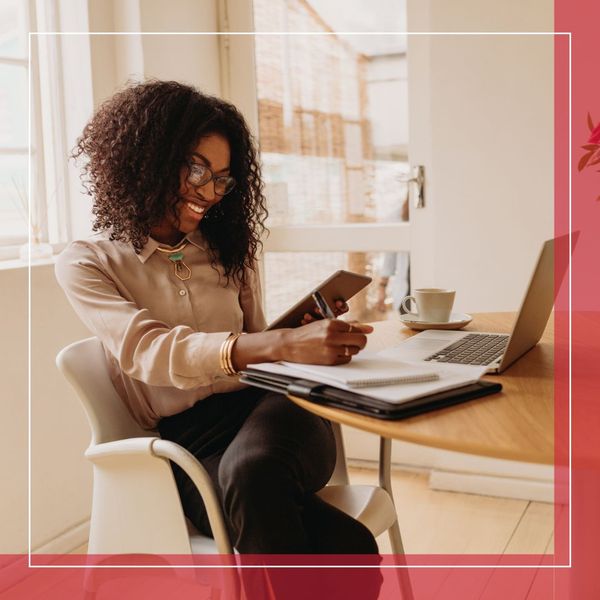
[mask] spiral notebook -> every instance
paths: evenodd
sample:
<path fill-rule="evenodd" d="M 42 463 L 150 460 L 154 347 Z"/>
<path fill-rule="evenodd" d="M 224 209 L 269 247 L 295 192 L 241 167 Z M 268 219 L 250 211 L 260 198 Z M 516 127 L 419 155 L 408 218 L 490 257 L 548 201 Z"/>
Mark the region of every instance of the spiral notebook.
<path fill-rule="evenodd" d="M 414 365 L 394 359 L 386 359 L 375 357 L 356 356 L 347 364 L 331 366 L 284 362 L 279 363 L 298 372 L 298 374 L 321 382 L 353 389 L 360 388 L 437 381 L 439 377 L 438 369 L 428 366 Z"/>

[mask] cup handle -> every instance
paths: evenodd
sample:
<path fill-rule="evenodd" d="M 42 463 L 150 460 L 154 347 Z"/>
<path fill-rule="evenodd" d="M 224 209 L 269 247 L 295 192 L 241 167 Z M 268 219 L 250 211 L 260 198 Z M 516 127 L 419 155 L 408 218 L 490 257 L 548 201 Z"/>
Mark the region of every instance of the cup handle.
<path fill-rule="evenodd" d="M 417 305 L 415 297 L 410 295 L 404 297 L 401 302 L 401 306 L 406 312 L 406 313 L 417 316 L 419 312 L 414 312 L 409 309 L 408 304 L 411 300 L 415 305 L 416 306 Z"/>

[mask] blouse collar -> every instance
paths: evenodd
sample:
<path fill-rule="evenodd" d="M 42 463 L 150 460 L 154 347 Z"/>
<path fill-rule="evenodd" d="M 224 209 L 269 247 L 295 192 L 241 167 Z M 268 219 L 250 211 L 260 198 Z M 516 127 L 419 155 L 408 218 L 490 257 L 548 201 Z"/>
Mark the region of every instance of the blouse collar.
<path fill-rule="evenodd" d="M 164 244 L 160 244 L 157 240 L 149 236 L 147 242 L 139 254 L 137 255 L 140 262 L 145 263 L 148 259 L 156 250 L 160 246 L 164 246 Z M 186 239 L 192 244 L 201 250 L 206 250 L 206 243 L 200 231 L 197 229 L 186 235 L 184 239 Z"/>

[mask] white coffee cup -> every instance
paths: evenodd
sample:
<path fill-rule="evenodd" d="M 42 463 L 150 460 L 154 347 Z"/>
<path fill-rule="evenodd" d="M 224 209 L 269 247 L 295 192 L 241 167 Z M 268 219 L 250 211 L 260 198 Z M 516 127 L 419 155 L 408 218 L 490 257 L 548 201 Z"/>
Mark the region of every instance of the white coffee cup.
<path fill-rule="evenodd" d="M 450 317 L 455 297 L 455 290 L 439 288 L 422 288 L 414 291 L 414 295 L 406 296 L 401 303 L 402 308 L 410 315 L 415 317 L 424 322 L 439 323 L 448 322 Z M 410 310 L 408 305 L 412 301 L 416 306 L 416 312 Z"/>

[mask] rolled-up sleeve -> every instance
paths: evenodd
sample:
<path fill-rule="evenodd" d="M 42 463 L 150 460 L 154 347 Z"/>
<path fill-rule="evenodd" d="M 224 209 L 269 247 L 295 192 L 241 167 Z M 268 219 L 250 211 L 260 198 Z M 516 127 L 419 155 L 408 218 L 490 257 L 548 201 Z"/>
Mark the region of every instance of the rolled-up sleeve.
<path fill-rule="evenodd" d="M 186 325 L 169 326 L 164 322 L 155 318 L 147 308 L 141 308 L 120 293 L 115 282 L 103 269 L 96 258 L 93 250 L 86 247 L 71 245 L 57 259 L 55 270 L 56 277 L 76 313 L 93 334 L 97 336 L 117 361 L 122 372 L 130 377 L 152 386 L 170 386 L 183 390 L 212 385 L 224 376 L 219 359 L 219 350 L 223 341 L 230 335 L 230 331 L 209 333 L 199 332 Z"/>

